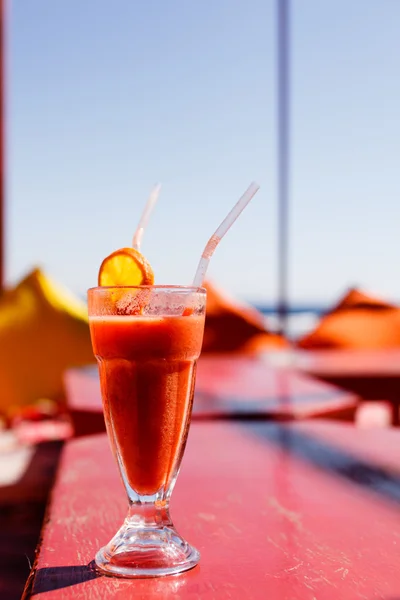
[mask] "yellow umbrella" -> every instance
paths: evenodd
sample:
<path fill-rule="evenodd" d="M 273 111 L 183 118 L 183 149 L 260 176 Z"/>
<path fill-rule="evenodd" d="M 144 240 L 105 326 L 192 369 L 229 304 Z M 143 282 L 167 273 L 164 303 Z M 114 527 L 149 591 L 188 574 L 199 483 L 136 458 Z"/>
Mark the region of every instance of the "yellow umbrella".
<path fill-rule="evenodd" d="M 63 385 L 62 376 L 66 368 L 88 364 L 94 362 L 91 346 L 86 305 L 68 291 L 63 289 L 37 268 L 12 289 L 5 291 L 0 299 L 0 412 L 7 414 L 14 412 L 24 405 L 32 404 L 43 399 L 60 400 L 63 396 Z"/>

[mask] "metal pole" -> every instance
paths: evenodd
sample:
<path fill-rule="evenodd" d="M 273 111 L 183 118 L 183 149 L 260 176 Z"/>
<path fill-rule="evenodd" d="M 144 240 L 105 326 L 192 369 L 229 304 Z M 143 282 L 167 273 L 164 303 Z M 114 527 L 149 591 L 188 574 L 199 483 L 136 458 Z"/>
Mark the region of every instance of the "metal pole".
<path fill-rule="evenodd" d="M 284 335 L 288 333 L 288 264 L 289 212 L 289 100 L 290 93 L 289 84 L 289 22 L 290 0 L 277 0 L 277 73 L 278 81 L 277 108 L 278 126 L 277 130 L 278 160 L 278 269 L 278 304 L 277 308 L 280 332 Z"/>
<path fill-rule="evenodd" d="M 0 295 L 4 289 L 5 244 L 5 227 L 4 204 L 4 195 L 5 182 L 4 180 L 5 172 L 4 130 L 4 117 L 5 95 L 4 74 L 4 70 L 5 22 L 5 0 L 0 0 Z"/>

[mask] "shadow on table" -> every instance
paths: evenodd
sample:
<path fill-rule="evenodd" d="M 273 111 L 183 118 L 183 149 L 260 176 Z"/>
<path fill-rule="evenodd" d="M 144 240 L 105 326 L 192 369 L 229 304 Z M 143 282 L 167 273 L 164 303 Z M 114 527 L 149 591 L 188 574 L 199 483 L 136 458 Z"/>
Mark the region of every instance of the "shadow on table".
<path fill-rule="evenodd" d="M 32 595 L 45 593 L 65 588 L 99 578 L 107 578 L 96 570 L 94 560 L 87 565 L 65 566 L 38 569 L 31 577 L 31 581 L 26 588 L 24 598 L 28 599 Z M 131 589 L 128 593 L 129 597 L 133 597 L 142 598 L 151 595 L 151 597 L 172 597 L 176 595 L 180 589 L 188 585 L 192 577 L 195 570 L 170 577 L 128 579 L 124 578 L 114 578 L 113 591 L 116 592 L 119 587 Z M 91 593 L 95 593 L 93 589 Z"/>
<path fill-rule="evenodd" d="M 0 487 L 0 598 L 10 600 L 19 600 L 32 565 L 43 521 L 48 496 L 52 486 L 62 445 L 60 442 L 47 442 L 37 446 L 23 476 L 14 484 Z"/>
<path fill-rule="evenodd" d="M 331 443 L 314 437 L 301 431 L 297 431 L 284 424 L 266 424 L 258 422 L 242 422 L 240 426 L 245 428 L 250 432 L 265 440 L 278 446 L 289 454 L 294 455 L 303 460 L 322 470 L 343 478 L 355 485 L 362 487 L 367 490 L 378 494 L 385 499 L 400 504 L 400 474 L 385 468 L 372 464 L 367 461 L 357 457 L 343 449 L 335 446 Z"/>
<path fill-rule="evenodd" d="M 87 565 L 65 566 L 38 569 L 35 574 L 35 580 L 33 585 L 32 594 L 37 594 L 60 589 L 94 579 L 100 576 L 95 567 L 94 561 L 93 561 Z"/>

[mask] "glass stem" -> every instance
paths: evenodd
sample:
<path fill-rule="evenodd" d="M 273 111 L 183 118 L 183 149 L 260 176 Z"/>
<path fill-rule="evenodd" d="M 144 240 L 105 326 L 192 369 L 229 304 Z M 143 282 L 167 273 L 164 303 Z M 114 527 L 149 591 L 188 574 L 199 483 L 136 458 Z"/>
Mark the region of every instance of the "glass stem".
<path fill-rule="evenodd" d="M 152 528 L 171 527 L 173 526 L 169 511 L 169 503 L 156 501 L 154 502 L 147 502 L 136 501 L 130 503 L 128 513 L 126 520 L 129 524 L 130 527 L 147 528 Z"/>

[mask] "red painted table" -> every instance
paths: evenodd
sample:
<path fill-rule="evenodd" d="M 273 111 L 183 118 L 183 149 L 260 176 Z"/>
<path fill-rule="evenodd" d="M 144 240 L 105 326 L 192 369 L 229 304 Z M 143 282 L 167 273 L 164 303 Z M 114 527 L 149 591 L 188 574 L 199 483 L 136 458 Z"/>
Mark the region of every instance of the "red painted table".
<path fill-rule="evenodd" d="M 357 406 L 357 397 L 336 387 L 309 377 L 289 366 L 277 367 L 260 358 L 253 358 L 220 356 L 211 358 L 207 357 L 199 359 L 193 414 L 193 419 L 244 418 L 298 419 L 322 416 L 352 419 Z M 67 393 L 77 435 L 105 430 L 101 412 L 101 397 L 97 369 L 91 369 L 72 369 L 67 372 L 65 378 Z"/>
<path fill-rule="evenodd" d="M 342 350 L 308 351 L 299 353 L 297 363 L 299 368 L 307 375 L 311 375 L 319 380 L 339 387 L 361 397 L 364 401 L 381 400 L 388 402 L 392 409 L 392 424 L 399 426 L 400 422 L 399 412 L 400 402 L 400 349 L 375 351 L 367 350 Z"/>
<path fill-rule="evenodd" d="M 67 442 L 36 565 L 25 596 L 34 600 L 151 599 L 181 599 L 313 600 L 400 599 L 400 432 L 396 430 L 357 430 L 353 425 L 322 422 L 278 423 L 257 421 L 192 423 L 187 450 L 172 501 L 172 514 L 178 528 L 202 553 L 201 565 L 183 575 L 149 580 L 119 580 L 96 575 L 91 562 L 97 548 L 109 540 L 125 516 L 126 499 L 104 434 Z"/>

